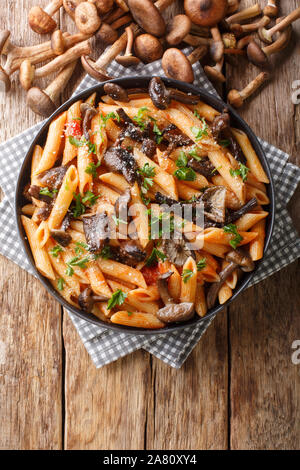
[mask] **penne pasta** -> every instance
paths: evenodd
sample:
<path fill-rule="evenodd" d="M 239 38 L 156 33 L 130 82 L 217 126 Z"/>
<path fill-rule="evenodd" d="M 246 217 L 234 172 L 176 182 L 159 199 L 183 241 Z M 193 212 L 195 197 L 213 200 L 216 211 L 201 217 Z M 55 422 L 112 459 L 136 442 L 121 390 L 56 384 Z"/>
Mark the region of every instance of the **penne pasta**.
<path fill-rule="evenodd" d="M 62 164 L 65 165 L 72 161 L 73 159 L 77 157 L 78 149 L 75 145 L 73 145 L 69 139 L 69 137 L 74 137 L 80 140 L 82 132 L 81 129 L 81 113 L 80 106 L 82 102 L 78 101 L 72 104 L 67 113 L 66 124 L 66 130 L 65 135 L 66 135 Z"/>
<path fill-rule="evenodd" d="M 249 252 L 251 257 L 253 261 L 257 261 L 263 257 L 264 250 L 265 228 L 266 223 L 265 219 L 263 219 L 255 224 L 250 230 L 257 234 L 257 237 L 250 243 Z"/>
<path fill-rule="evenodd" d="M 197 269 L 195 260 L 190 256 L 185 263 L 183 267 L 182 274 L 181 286 L 180 301 L 183 302 L 195 302 L 196 293 L 197 279 Z"/>
<path fill-rule="evenodd" d="M 141 312 L 137 312 L 119 311 L 114 313 L 110 319 L 112 323 L 114 323 L 134 327 L 138 328 L 157 329 L 162 328 L 166 325 L 160 321 L 155 315 L 147 313 Z"/>
<path fill-rule="evenodd" d="M 61 146 L 64 139 L 64 128 L 66 121 L 67 116 L 67 112 L 65 112 L 60 115 L 50 124 L 48 133 L 43 153 L 38 166 L 36 170 L 35 175 L 40 173 L 53 167 L 58 157 Z"/>

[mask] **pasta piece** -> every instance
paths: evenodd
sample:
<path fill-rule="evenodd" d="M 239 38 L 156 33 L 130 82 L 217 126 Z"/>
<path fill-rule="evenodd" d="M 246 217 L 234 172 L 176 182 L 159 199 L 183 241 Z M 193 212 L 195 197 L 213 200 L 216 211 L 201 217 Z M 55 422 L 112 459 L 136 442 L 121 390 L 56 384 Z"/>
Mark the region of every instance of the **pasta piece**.
<path fill-rule="evenodd" d="M 232 290 L 226 283 L 222 285 L 218 293 L 218 296 L 219 302 L 222 306 L 228 299 L 232 297 Z"/>
<path fill-rule="evenodd" d="M 99 176 L 99 179 L 106 184 L 111 186 L 118 190 L 119 191 L 123 192 L 128 188 L 130 188 L 130 186 L 124 177 L 115 173 L 109 172 L 110 173 L 105 173 Z"/>
<path fill-rule="evenodd" d="M 134 224 L 141 245 L 143 249 L 148 245 L 149 241 L 149 230 L 147 208 L 143 203 L 140 194 L 140 190 L 136 181 L 131 189 L 131 196 L 132 204 L 131 204 L 129 213 L 133 218 Z"/>
<path fill-rule="evenodd" d="M 85 103 L 90 104 L 92 106 L 96 105 L 95 104 L 95 102 L 97 94 L 95 91 L 94 93 L 93 93 L 86 99 Z"/>
<path fill-rule="evenodd" d="M 72 201 L 74 192 L 75 192 L 78 185 L 78 173 L 76 167 L 72 164 L 68 169 L 64 177 L 61 187 L 59 191 L 53 207 L 49 218 L 47 222 L 50 230 L 55 228 L 59 228 L 65 216 Z"/>
<path fill-rule="evenodd" d="M 182 273 L 181 288 L 180 298 L 180 302 L 190 302 L 194 303 L 195 301 L 197 281 L 197 268 L 195 260 L 190 256 L 185 263 L 183 267 Z"/>
<path fill-rule="evenodd" d="M 66 275 L 66 265 L 64 262 L 62 257 L 58 255 L 57 257 L 52 256 L 50 252 L 54 248 L 55 244 L 51 241 L 50 240 L 47 244 L 47 250 L 49 254 L 50 261 L 52 265 L 53 268 L 60 277 L 64 279 L 67 284 L 72 290 L 76 297 L 78 297 L 80 293 L 80 280 L 76 275 L 75 273 L 71 276 Z"/>
<path fill-rule="evenodd" d="M 92 174 L 86 172 L 87 167 L 93 162 L 92 156 L 89 151 L 88 145 L 84 145 L 78 148 L 77 163 L 78 176 L 79 180 L 79 192 L 83 195 L 87 191 L 91 191 L 93 186 L 93 179 Z"/>
<path fill-rule="evenodd" d="M 195 307 L 196 312 L 200 317 L 204 317 L 207 311 L 207 308 L 206 299 L 204 287 L 198 283 L 197 284 L 196 288 Z"/>
<path fill-rule="evenodd" d="M 71 220 L 70 225 L 71 228 L 79 232 L 84 233 L 83 224 L 83 222 L 79 220 Z"/>
<path fill-rule="evenodd" d="M 115 261 L 110 259 L 108 260 L 101 258 L 97 260 L 102 271 L 105 275 L 109 275 L 122 281 L 128 282 L 136 285 L 143 288 L 147 288 L 147 285 L 143 276 L 141 272 L 131 267 Z"/>
<path fill-rule="evenodd" d="M 29 243 L 36 267 L 41 274 L 50 279 L 55 280 L 55 275 L 53 269 L 51 265 L 47 251 L 44 246 L 42 249 L 38 244 L 36 238 L 36 233 L 38 226 L 30 219 L 22 214 L 21 218 L 22 224 L 26 233 L 27 238 Z"/>
<path fill-rule="evenodd" d="M 36 208 L 35 207 L 33 204 L 27 204 L 22 207 L 22 213 L 25 215 L 31 216 L 33 215 Z"/>
<path fill-rule="evenodd" d="M 78 148 L 69 141 L 69 136 L 72 136 L 80 140 L 81 136 L 81 128 L 79 133 L 75 135 L 71 125 L 79 127 L 81 122 L 81 113 L 80 106 L 82 102 L 81 100 L 73 103 L 67 112 L 67 122 L 66 137 L 64 150 L 62 164 L 65 165 L 71 161 L 76 157 L 78 152 Z"/>
<path fill-rule="evenodd" d="M 173 273 L 170 277 L 168 281 L 168 288 L 170 295 L 173 299 L 178 301 L 180 296 L 181 286 L 181 277 L 177 269 L 174 264 L 171 264 L 170 269 Z"/>
<path fill-rule="evenodd" d="M 216 116 L 220 115 L 220 113 L 215 109 L 209 105 L 201 101 L 200 101 L 195 105 L 188 106 L 192 109 L 192 110 L 197 112 L 200 116 L 211 122 L 213 121 Z"/>
<path fill-rule="evenodd" d="M 109 279 L 107 279 L 107 282 L 110 287 L 112 290 L 114 292 L 119 289 L 126 293 L 130 292 L 131 290 L 133 293 L 132 288 L 137 290 L 139 289 L 135 289 L 135 286 L 129 287 L 126 285 L 122 283 Z"/>
<path fill-rule="evenodd" d="M 247 165 L 256 179 L 260 182 L 265 183 L 269 183 L 269 180 L 264 170 L 254 149 L 247 135 L 242 131 L 238 129 L 232 129 L 233 134 L 240 146 L 245 156 L 247 161 Z"/>
<path fill-rule="evenodd" d="M 107 186 L 103 184 L 98 184 L 97 187 L 97 193 L 105 199 L 111 204 L 114 205 L 120 194 L 115 191 Z"/>
<path fill-rule="evenodd" d="M 198 237 L 203 237 L 205 241 L 212 243 L 228 244 L 234 237 L 234 235 L 227 233 L 221 228 L 212 227 L 204 230 L 203 234 L 199 234 Z M 241 246 L 249 243 L 257 237 L 257 232 L 243 232 L 240 231 L 238 232 L 242 239 L 238 246 Z"/>
<path fill-rule="evenodd" d="M 35 235 L 38 245 L 42 248 L 47 242 L 50 236 L 50 231 L 48 225 L 46 221 L 42 221 L 38 227 L 38 228 Z"/>
<path fill-rule="evenodd" d="M 41 147 L 38 145 L 37 144 L 34 148 L 33 155 L 32 153 L 31 170 L 31 184 L 34 185 L 38 185 L 40 184 L 38 179 L 36 173 L 42 157 L 43 151 L 42 147 Z"/>
<path fill-rule="evenodd" d="M 202 239 L 202 244 L 201 248 L 202 248 L 207 252 L 215 256 L 222 258 L 224 258 L 226 253 L 231 249 L 231 247 L 214 243 L 207 242 L 205 239 L 203 243 L 203 237 Z"/>
<path fill-rule="evenodd" d="M 208 154 L 209 159 L 227 183 L 232 191 L 234 192 L 242 204 L 245 204 L 246 192 L 245 185 L 242 180 L 241 176 L 232 176 L 230 172 L 234 170 L 231 165 L 229 161 L 221 150 L 217 150 L 215 151 L 209 151 Z"/>
<path fill-rule="evenodd" d="M 202 193 L 184 183 L 183 183 L 180 181 L 177 182 L 178 194 L 180 199 L 188 200 L 194 198 L 192 197 L 198 198 Z"/>
<path fill-rule="evenodd" d="M 36 171 L 36 174 L 38 174 L 53 167 L 58 157 L 62 142 L 64 138 L 64 128 L 67 116 L 67 112 L 64 112 L 52 121 L 49 127 L 46 143 L 43 152 L 40 162 Z"/>
<path fill-rule="evenodd" d="M 86 272 L 86 270 L 79 268 L 81 267 L 76 266 L 72 266 L 72 268 L 76 276 L 80 281 L 81 283 L 85 284 L 89 284 L 90 282 Z M 66 248 L 65 248 L 63 252 L 60 253 L 65 265 L 65 269 L 67 269 L 68 262 L 69 263 L 76 256 L 75 254 L 75 250 L 71 251 L 71 247 L 70 246 Z M 73 249 L 76 246 L 72 246 Z"/>
<path fill-rule="evenodd" d="M 90 281 L 91 287 L 94 292 L 98 295 L 102 295 L 110 297 L 112 293 L 112 292 L 106 281 L 104 276 L 99 265 L 96 261 L 92 261 L 87 265 L 86 272 Z"/>
<path fill-rule="evenodd" d="M 95 151 L 98 161 L 102 161 L 103 156 L 107 148 L 108 140 L 105 127 L 103 123 L 99 114 L 97 114 L 92 118 L 91 123 L 91 135 L 90 139 L 91 141 L 95 146 Z"/>
<path fill-rule="evenodd" d="M 238 219 L 235 223 L 236 226 L 239 231 L 246 231 L 253 227 L 256 223 L 265 218 L 268 216 L 268 212 L 262 211 L 254 213 L 247 213 Z"/>
<path fill-rule="evenodd" d="M 198 281 L 201 281 L 201 279 L 208 282 L 216 282 L 219 280 L 219 276 L 216 270 L 218 266 L 218 263 L 216 263 L 212 256 L 207 253 L 201 255 L 200 252 L 196 252 L 196 258 L 197 264 L 200 260 L 204 260 L 205 266 L 198 271 Z M 211 259 L 213 259 L 213 262 L 211 262 Z M 204 253 L 203 250 L 202 253 Z"/>
<path fill-rule="evenodd" d="M 152 285 L 147 287 L 147 289 L 142 288 L 138 288 L 130 291 L 132 299 L 133 298 L 135 298 L 141 302 L 152 302 L 160 299 L 160 295 L 158 289 L 156 285 Z"/>
<path fill-rule="evenodd" d="M 266 220 L 264 219 L 255 224 L 252 228 L 251 231 L 256 231 L 253 233 L 257 233 L 257 237 L 250 243 L 249 252 L 251 257 L 253 261 L 257 261 L 263 257 L 264 248 L 265 232 Z"/>
<path fill-rule="evenodd" d="M 112 323 L 114 323 L 133 327 L 140 328 L 157 329 L 162 328 L 166 325 L 160 321 L 155 315 L 149 313 L 137 312 L 117 311 L 119 312 L 114 313 L 110 319 Z"/>
<path fill-rule="evenodd" d="M 155 313 L 158 311 L 159 307 L 157 302 L 153 301 L 147 301 L 138 299 L 135 294 L 131 295 L 133 294 L 131 293 L 135 291 L 130 291 L 127 296 L 126 301 L 128 304 L 133 306 L 139 311 L 149 313 Z"/>
<path fill-rule="evenodd" d="M 271 202 L 265 192 L 253 186 L 247 185 L 246 186 L 246 197 L 247 201 L 253 198 L 254 196 L 257 200 L 258 204 L 263 205 L 267 205 Z"/>

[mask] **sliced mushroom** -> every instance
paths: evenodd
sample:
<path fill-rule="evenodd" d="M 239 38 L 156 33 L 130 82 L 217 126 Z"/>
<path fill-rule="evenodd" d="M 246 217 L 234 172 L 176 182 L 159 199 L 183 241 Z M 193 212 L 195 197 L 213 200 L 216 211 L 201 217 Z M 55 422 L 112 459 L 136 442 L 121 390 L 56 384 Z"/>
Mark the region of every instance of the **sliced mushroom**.
<path fill-rule="evenodd" d="M 204 215 L 209 219 L 214 221 L 218 223 L 224 224 L 225 220 L 226 198 L 226 187 L 222 186 L 215 186 L 207 189 L 203 194 L 200 199 L 204 204 Z"/>
<path fill-rule="evenodd" d="M 246 163 L 246 159 L 244 155 L 240 146 L 231 131 L 230 126 L 230 117 L 227 109 L 224 109 L 222 113 L 214 118 L 212 125 L 212 133 L 216 141 L 221 135 L 224 139 L 228 140 L 229 144 L 228 148 L 236 160 L 244 164 Z"/>
<path fill-rule="evenodd" d="M 137 170 L 138 169 L 137 164 L 132 154 L 125 149 L 118 147 L 111 147 L 104 153 L 104 161 L 106 165 L 110 171 L 114 171 L 120 174 L 122 174 L 129 183 L 132 184 L 138 179 L 138 175 Z"/>
<path fill-rule="evenodd" d="M 65 232 L 64 230 L 60 229 L 51 229 L 50 232 L 51 237 L 55 239 L 61 246 L 65 247 L 69 245 L 72 239 L 71 235 Z"/>
<path fill-rule="evenodd" d="M 84 311 L 91 312 L 93 307 L 94 303 L 99 302 L 101 302 L 109 300 L 109 297 L 97 295 L 94 295 L 92 289 L 88 287 L 81 292 L 78 298 L 78 301 L 79 305 Z"/>
<path fill-rule="evenodd" d="M 160 77 L 154 77 L 150 80 L 148 91 L 151 99 L 154 105 L 159 109 L 167 109 L 172 99 L 182 102 L 186 104 L 197 104 L 201 98 L 195 97 L 197 96 L 188 95 L 184 93 L 177 90 L 168 90 L 165 86 L 163 82 Z"/>
<path fill-rule="evenodd" d="M 201 157 L 201 160 L 197 160 L 194 158 L 189 159 L 187 165 L 191 168 L 196 172 L 204 176 L 208 179 L 210 180 L 215 170 L 214 166 L 210 161 L 208 157 Z"/>
<path fill-rule="evenodd" d="M 104 86 L 104 90 L 106 94 L 112 98 L 114 100 L 125 102 L 128 102 L 129 100 L 127 92 L 124 88 L 114 83 L 106 83 Z"/>
<path fill-rule="evenodd" d="M 155 195 L 155 201 L 159 204 L 166 204 L 170 206 L 173 206 L 174 204 L 178 204 L 178 201 L 167 196 L 159 192 L 156 192 Z"/>
<path fill-rule="evenodd" d="M 120 195 L 116 201 L 114 206 L 116 217 L 126 221 L 128 217 L 128 206 L 131 200 L 131 193 L 129 188 L 127 188 L 124 192 L 124 193 Z M 125 215 L 125 219 L 124 219 L 124 215 Z"/>
<path fill-rule="evenodd" d="M 149 33 L 159 37 L 165 33 L 165 22 L 158 8 L 153 4 L 151 0 L 128 0 L 127 2 L 131 13 L 134 19 L 142 29 Z"/>
<path fill-rule="evenodd" d="M 255 197 L 251 199 L 245 204 L 240 208 L 227 214 L 226 219 L 226 224 L 232 223 L 239 219 L 241 216 L 249 212 L 254 209 L 257 205 L 258 203 L 256 198 Z"/>
<path fill-rule="evenodd" d="M 156 151 L 156 144 L 152 139 L 148 138 L 147 138 L 143 140 L 141 151 L 147 156 L 150 158 L 151 158 L 155 155 Z"/>
<path fill-rule="evenodd" d="M 140 262 L 144 261 L 146 257 L 146 252 L 145 252 L 140 248 L 135 240 L 130 240 L 128 241 L 120 242 L 120 246 L 116 253 L 115 251 L 117 259 L 121 262 L 131 266 L 135 266 Z"/>
<path fill-rule="evenodd" d="M 230 118 L 229 113 L 225 109 L 221 114 L 215 117 L 212 124 L 211 129 L 214 139 L 218 139 L 220 133 L 225 129 L 227 129 L 230 125 Z"/>
<path fill-rule="evenodd" d="M 46 195 L 40 193 L 42 187 L 35 185 L 31 185 L 28 190 L 28 195 L 34 198 L 49 204 L 53 201 L 53 197 Z"/>
<path fill-rule="evenodd" d="M 109 219 L 106 213 L 102 212 L 103 213 L 97 213 L 91 216 L 83 217 L 83 226 L 86 239 L 89 246 L 89 250 L 96 253 L 100 251 L 105 243 L 109 238 L 110 233 L 109 230 Z"/>
<path fill-rule="evenodd" d="M 159 293 L 164 304 L 165 305 L 173 304 L 177 303 L 175 301 L 170 294 L 168 288 L 168 279 L 172 276 L 173 272 L 174 271 L 169 271 L 161 275 L 157 282 L 157 285 Z"/>
<path fill-rule="evenodd" d="M 97 110 L 92 106 L 88 103 L 82 103 L 80 106 L 80 110 L 82 114 L 83 118 L 82 128 L 83 130 L 83 134 L 86 140 L 88 141 L 90 140 L 90 136 L 89 132 L 90 128 L 91 120 L 97 113 Z"/>
<path fill-rule="evenodd" d="M 162 308 L 157 311 L 156 315 L 158 319 L 167 324 L 180 322 L 184 322 L 190 320 L 194 315 L 194 304 L 190 302 L 183 302 L 178 304 L 169 304 Z"/>
<path fill-rule="evenodd" d="M 241 248 L 237 248 L 237 249 L 231 251 L 227 253 L 225 258 L 227 261 L 235 263 L 239 265 L 244 272 L 250 272 L 254 270 L 255 266 L 255 264 L 250 255 L 247 251 Z"/>
<path fill-rule="evenodd" d="M 46 186 L 53 190 L 54 189 L 58 190 L 61 186 L 64 177 L 67 171 L 67 166 L 58 166 L 60 167 L 55 167 L 44 171 L 38 175 L 38 178 L 41 183 Z"/>
<path fill-rule="evenodd" d="M 238 264 L 234 262 L 230 262 L 219 274 L 219 281 L 217 282 L 212 283 L 208 291 L 207 296 L 207 308 L 210 309 L 214 306 L 220 289 L 226 280 L 238 266 Z"/>
<path fill-rule="evenodd" d="M 44 221 L 48 219 L 50 215 L 52 209 L 52 205 L 50 204 L 45 204 L 45 205 L 37 210 L 36 217 L 38 221 Z"/>
<path fill-rule="evenodd" d="M 177 266 L 183 266 L 187 259 L 191 256 L 194 258 L 194 253 L 187 247 L 187 242 L 182 234 L 175 231 L 169 239 L 163 239 L 160 246 L 160 250 L 164 253 L 170 262 Z"/>

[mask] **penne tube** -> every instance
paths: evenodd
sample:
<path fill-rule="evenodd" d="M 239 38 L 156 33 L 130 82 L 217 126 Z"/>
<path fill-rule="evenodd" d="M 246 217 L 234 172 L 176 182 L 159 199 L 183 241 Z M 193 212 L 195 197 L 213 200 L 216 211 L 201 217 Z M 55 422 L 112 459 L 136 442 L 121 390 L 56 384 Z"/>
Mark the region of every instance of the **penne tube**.
<path fill-rule="evenodd" d="M 232 297 L 232 290 L 225 282 L 221 287 L 218 293 L 218 296 L 219 302 L 222 306 L 228 299 Z"/>
<path fill-rule="evenodd" d="M 203 237 L 204 240 L 211 243 L 224 244 L 226 245 L 231 243 L 229 242 L 236 236 L 230 233 L 226 233 L 222 228 L 210 227 L 212 228 L 206 228 L 203 233 L 198 235 L 199 238 Z M 249 243 L 257 237 L 257 232 L 248 232 L 238 231 L 238 233 L 242 238 L 242 239 L 238 246 L 241 246 Z"/>
<path fill-rule="evenodd" d="M 254 149 L 247 135 L 242 131 L 238 129 L 232 128 L 232 132 L 237 141 L 241 148 L 245 156 L 247 161 L 247 165 L 255 178 L 260 182 L 265 183 L 269 183 L 269 180 L 264 170 Z"/>
<path fill-rule="evenodd" d="M 87 190 L 92 191 L 93 187 L 93 179 L 92 174 L 86 172 L 87 167 L 93 162 L 92 156 L 89 152 L 88 145 L 84 145 L 78 148 L 77 161 L 77 167 L 79 183 L 79 191 L 82 196 Z"/>
<path fill-rule="evenodd" d="M 126 180 L 122 175 L 114 174 L 116 173 L 108 172 L 110 173 L 105 173 L 99 176 L 99 179 L 104 183 L 110 186 L 111 186 L 118 191 L 124 192 L 127 188 L 130 188 L 130 186 Z"/>
<path fill-rule="evenodd" d="M 34 260 L 36 267 L 41 274 L 50 279 L 55 280 L 55 275 L 50 261 L 49 256 L 45 247 L 41 248 L 38 244 L 36 238 L 36 233 L 38 226 L 30 219 L 22 214 L 21 218 L 22 224 L 24 228 L 31 250 Z"/>
<path fill-rule="evenodd" d="M 40 184 L 36 174 L 42 157 L 43 151 L 42 147 L 41 147 L 38 145 L 36 145 L 33 152 L 32 156 L 31 167 L 31 184 L 34 185 L 38 185 Z"/>
<path fill-rule="evenodd" d="M 258 204 L 263 205 L 267 205 L 271 202 L 270 201 L 266 193 L 263 191 L 253 186 L 251 186 L 247 184 L 246 187 L 246 199 L 247 201 L 253 198 L 254 196 L 257 200 Z"/>
<path fill-rule="evenodd" d="M 80 280 L 75 273 L 71 276 L 66 275 L 66 269 L 67 267 L 62 257 L 58 255 L 59 256 L 55 257 L 50 253 L 51 249 L 53 249 L 55 245 L 52 241 L 48 241 L 46 249 L 47 248 L 49 255 L 50 261 L 54 270 L 55 270 L 59 277 L 63 278 L 66 283 L 72 290 L 76 297 L 78 297 L 80 293 Z"/>
<path fill-rule="evenodd" d="M 106 122 L 105 129 L 106 135 L 109 140 L 113 142 L 114 142 L 118 139 L 119 135 L 121 132 L 121 130 L 115 123 L 112 119 L 108 119 Z"/>
<path fill-rule="evenodd" d="M 214 175 L 212 179 L 213 184 L 219 186 L 225 186 L 227 190 L 226 193 L 226 207 L 230 209 L 235 210 L 239 209 L 242 205 L 240 201 L 236 195 L 231 189 L 229 185 L 221 175 Z"/>
<path fill-rule="evenodd" d="M 149 313 L 155 313 L 158 311 L 159 307 L 157 302 L 153 301 L 147 301 L 138 299 L 135 294 L 133 295 L 131 293 L 135 291 L 129 291 L 126 300 L 126 302 L 134 307 L 139 311 Z"/>
<path fill-rule="evenodd" d="M 70 135 L 80 140 L 81 136 L 81 113 L 80 106 L 82 102 L 78 101 L 72 104 L 67 113 L 66 126 L 67 128 L 65 134 L 66 135 L 62 164 L 65 165 L 77 157 L 78 148 L 70 142 L 69 137 Z M 80 133 L 75 133 L 73 128 L 78 129 Z"/>
<path fill-rule="evenodd" d="M 96 261 L 92 261 L 87 265 L 86 272 L 89 279 L 92 290 L 98 295 L 103 295 L 109 297 L 111 296 L 112 292 L 106 281 L 101 269 L 99 265 Z"/>
<path fill-rule="evenodd" d="M 132 203 L 129 210 L 129 215 L 131 215 L 133 219 L 134 225 L 142 248 L 144 248 L 148 245 L 149 241 L 149 229 L 147 209 L 143 203 L 140 194 L 140 189 L 136 181 L 131 189 L 131 199 Z"/>
<path fill-rule="evenodd" d="M 43 152 L 40 162 L 36 171 L 36 174 L 38 174 L 53 167 L 58 157 L 59 151 L 61 147 L 62 142 L 64 138 L 64 128 L 67 116 L 67 112 L 64 112 L 52 121 L 49 127 L 46 143 Z"/>
<path fill-rule="evenodd" d="M 101 270 L 105 275 L 109 275 L 122 281 L 128 282 L 143 288 L 147 288 L 147 285 L 143 276 L 141 272 L 131 267 L 110 259 L 109 260 L 101 258 L 100 257 L 97 261 Z"/>
<path fill-rule="evenodd" d="M 263 219 L 253 226 L 251 230 L 255 231 L 256 234 L 257 232 L 257 237 L 250 243 L 249 252 L 251 257 L 253 261 L 257 261 L 263 257 L 264 249 L 265 231 L 266 221 L 267 220 Z"/>
<path fill-rule="evenodd" d="M 239 231 L 247 231 L 251 228 L 258 222 L 268 216 L 268 212 L 262 211 L 254 213 L 247 213 L 238 219 L 235 223 L 236 226 Z"/>
<path fill-rule="evenodd" d="M 148 286 L 147 289 L 141 288 L 137 288 L 133 290 L 129 291 L 131 292 L 131 297 L 135 298 L 141 302 L 152 302 L 160 299 L 160 295 L 158 289 L 156 285 L 151 285 L 153 286 Z"/>
<path fill-rule="evenodd" d="M 22 207 L 22 212 L 24 215 L 33 216 L 34 212 L 36 208 L 33 204 L 27 204 Z"/>
<path fill-rule="evenodd" d="M 201 240 L 203 250 L 204 250 L 210 254 L 211 254 L 220 258 L 224 258 L 226 253 L 229 251 L 230 251 L 231 247 L 228 246 L 215 243 L 211 243 L 204 240 L 204 243 L 203 241 L 203 237 Z"/>
<path fill-rule="evenodd" d="M 71 228 L 79 232 L 84 233 L 83 224 L 83 222 L 79 220 L 71 220 L 70 225 Z"/>
<path fill-rule="evenodd" d="M 38 228 L 35 235 L 38 245 L 42 248 L 47 242 L 50 236 L 50 231 L 48 225 L 46 221 L 42 221 L 38 227 Z"/>
<path fill-rule="evenodd" d="M 59 228 L 68 210 L 73 198 L 73 195 L 77 188 L 78 184 L 78 173 L 76 168 L 73 164 L 68 169 L 64 177 L 61 187 L 59 191 L 47 223 L 48 223 L 49 229 Z"/>
<path fill-rule="evenodd" d="M 95 150 L 98 161 L 102 161 L 103 156 L 107 148 L 108 140 L 106 131 L 105 126 L 104 126 L 99 113 L 93 117 L 91 121 L 91 135 L 90 139 L 91 141 L 95 146 Z"/>
<path fill-rule="evenodd" d="M 227 279 L 226 278 L 225 284 L 232 289 L 233 289 L 236 287 L 238 280 L 238 271 L 236 270 L 235 269 Z M 227 261 L 223 260 L 222 266 L 222 270 L 229 264 Z"/>
<path fill-rule="evenodd" d="M 193 198 L 193 197 L 197 198 L 201 196 L 202 192 L 198 191 L 195 189 L 180 181 L 177 182 L 178 194 L 180 199 L 188 200 Z"/>
<path fill-rule="evenodd" d="M 119 311 L 114 313 L 110 319 L 112 323 L 114 323 L 133 327 L 140 328 L 157 329 L 162 328 L 166 325 L 160 321 L 155 315 L 149 313 L 139 312 L 135 312 Z"/>
<path fill-rule="evenodd" d="M 182 275 L 181 285 L 180 302 L 195 302 L 196 291 L 197 281 L 197 269 L 195 260 L 190 256 L 187 260 L 183 266 Z"/>
<path fill-rule="evenodd" d="M 107 186 L 103 184 L 99 184 L 97 185 L 97 189 L 98 195 L 99 195 L 108 202 L 113 205 L 114 205 L 120 194 Z"/>
<path fill-rule="evenodd" d="M 193 110 L 191 111 L 196 111 L 200 116 L 211 122 L 213 121 L 216 116 L 220 115 L 220 114 L 217 110 L 212 107 L 201 101 L 200 101 L 195 105 L 188 106 Z"/>
<path fill-rule="evenodd" d="M 87 99 L 86 101 L 85 99 L 85 103 L 90 104 L 92 106 L 96 105 L 95 104 L 95 102 L 97 94 L 96 92 L 92 93 Z"/>
<path fill-rule="evenodd" d="M 204 287 L 198 283 L 197 284 L 196 288 L 195 307 L 196 312 L 200 317 L 204 317 L 207 312 L 207 308 L 205 292 Z"/>
<path fill-rule="evenodd" d="M 89 279 L 87 275 L 86 270 L 80 268 L 80 267 L 76 266 L 72 266 L 73 272 L 74 270 L 75 275 L 80 281 L 80 282 L 85 284 L 89 284 Z M 70 247 L 70 245 L 69 247 L 64 249 L 64 251 L 60 253 L 65 265 L 65 271 L 67 268 L 68 263 L 76 256 L 74 249 L 72 252 Z M 65 272 L 65 276 L 67 277 L 66 274 Z M 75 248 L 75 246 L 72 247 Z"/>
<path fill-rule="evenodd" d="M 178 301 L 180 296 L 181 288 L 181 277 L 177 269 L 174 264 L 171 264 L 170 269 L 173 273 L 170 277 L 168 281 L 168 289 L 171 297 L 176 300 Z"/>

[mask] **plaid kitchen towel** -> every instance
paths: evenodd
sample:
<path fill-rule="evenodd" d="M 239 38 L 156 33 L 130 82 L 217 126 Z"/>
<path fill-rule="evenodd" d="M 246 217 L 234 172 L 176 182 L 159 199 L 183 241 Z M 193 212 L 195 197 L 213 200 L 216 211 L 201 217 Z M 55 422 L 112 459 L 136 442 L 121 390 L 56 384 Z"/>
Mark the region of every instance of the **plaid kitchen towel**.
<path fill-rule="evenodd" d="M 121 333 L 91 324 L 84 320 L 78 318 L 70 312 L 68 312 L 86 348 L 97 368 L 116 360 L 138 349 L 143 348 L 174 368 L 179 369 L 214 318 L 207 319 L 200 325 L 186 327 L 179 331 L 166 334 L 162 331 L 159 335 L 151 336 L 137 336 L 133 334 Z M 254 278 L 250 285 L 257 283 L 297 259 L 300 255 L 300 241 L 287 211 L 286 206 L 294 192 L 300 179 L 300 169 L 288 162 L 288 154 L 261 140 L 260 140 L 271 168 L 276 188 L 276 218 L 273 235 L 269 249 Z M 34 273 L 23 251 L 16 229 L 13 210 L 15 186 L 19 169 L 31 142 L 43 123 L 42 122 L 0 145 L 0 185 L 6 195 L 0 205 L 0 253 L 10 259 L 29 272 Z M 108 71 L 111 76 L 118 77 L 129 75 L 164 75 L 159 61 L 148 65 L 137 66 L 134 71 L 126 69 L 116 63 L 111 64 Z M 208 80 L 202 69 L 201 65 L 198 63 L 193 65 L 195 76 L 195 85 L 203 88 L 210 93 L 217 95 L 216 91 Z M 76 90 L 76 94 L 98 83 L 87 75 Z"/>

